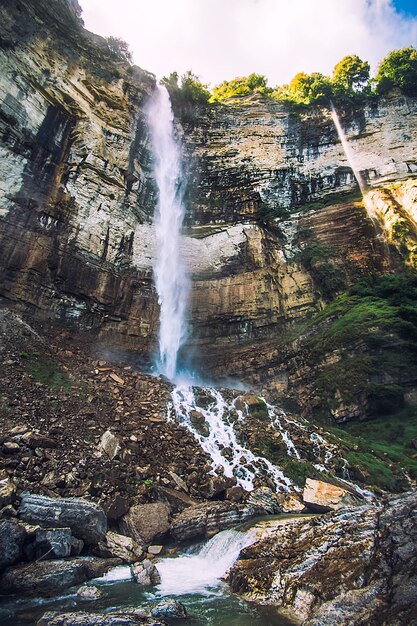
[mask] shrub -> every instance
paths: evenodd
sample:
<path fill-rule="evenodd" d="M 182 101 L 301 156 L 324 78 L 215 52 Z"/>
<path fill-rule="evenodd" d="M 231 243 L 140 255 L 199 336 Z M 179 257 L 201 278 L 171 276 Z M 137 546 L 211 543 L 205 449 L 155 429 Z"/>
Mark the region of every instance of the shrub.
<path fill-rule="evenodd" d="M 402 49 L 393 51 L 386 56 L 379 66 L 376 78 L 376 89 L 378 94 L 385 94 L 395 87 L 399 88 L 404 94 L 412 96 L 417 96 L 417 50 L 413 47 L 407 47 Z"/>

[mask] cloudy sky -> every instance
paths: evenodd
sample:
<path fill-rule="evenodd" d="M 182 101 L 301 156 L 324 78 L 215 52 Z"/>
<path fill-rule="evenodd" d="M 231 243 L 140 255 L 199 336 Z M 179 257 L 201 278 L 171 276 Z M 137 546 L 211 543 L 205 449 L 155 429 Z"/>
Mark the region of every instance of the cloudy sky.
<path fill-rule="evenodd" d="M 298 71 L 331 73 L 335 64 L 347 54 L 358 54 L 362 59 L 370 61 L 373 70 L 388 51 L 410 45 L 417 46 L 417 0 L 80 0 L 86 28 L 104 36 L 112 35 L 122 38 L 129 43 L 136 64 L 160 77 L 174 71 L 182 73 L 190 69 L 212 87 L 224 80 L 256 72 L 267 76 L 271 86 L 288 82 Z"/>

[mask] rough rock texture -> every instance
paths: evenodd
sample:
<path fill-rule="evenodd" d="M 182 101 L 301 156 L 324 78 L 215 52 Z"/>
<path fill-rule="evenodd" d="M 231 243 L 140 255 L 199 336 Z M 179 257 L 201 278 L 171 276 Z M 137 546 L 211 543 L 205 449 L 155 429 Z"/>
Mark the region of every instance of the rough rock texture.
<path fill-rule="evenodd" d="M 70 556 L 72 545 L 71 528 L 53 528 L 51 529 L 40 529 L 36 531 L 34 546 L 36 559 L 57 559 Z"/>
<path fill-rule="evenodd" d="M 184 619 L 188 617 L 187 612 L 183 604 L 174 599 L 168 598 L 163 600 L 151 609 L 151 614 L 153 617 L 171 619 Z"/>
<path fill-rule="evenodd" d="M 312 512 L 321 513 L 330 511 L 362 503 L 357 494 L 354 494 L 346 489 L 339 486 L 327 483 L 319 480 L 315 480 L 307 478 L 303 492 L 303 502 Z"/>
<path fill-rule="evenodd" d="M 124 517 L 121 523 L 121 529 L 127 534 L 133 538 L 141 545 L 150 545 L 156 538 L 161 537 L 167 533 L 169 529 L 169 521 L 170 507 L 163 503 L 152 503 L 132 507 Z"/>
<path fill-rule="evenodd" d="M 21 557 L 23 544 L 27 533 L 23 526 L 13 522 L 5 521 L 0 522 L 0 570 L 19 561 Z"/>
<path fill-rule="evenodd" d="M 74 559 L 41 561 L 10 567 L 5 571 L 0 580 L 0 586 L 3 593 L 20 593 L 34 595 L 48 596 L 53 595 L 65 589 L 102 575 L 112 568 L 121 563 L 120 559 L 97 559 L 85 557 L 81 557 Z"/>
<path fill-rule="evenodd" d="M 39 524 L 44 527 L 64 528 L 69 527 L 76 538 L 81 539 L 88 544 L 95 544 L 105 537 L 107 529 L 107 521 L 103 510 L 97 505 L 80 498 L 50 498 L 42 496 L 28 494 L 23 496 L 19 512 L 20 518 L 33 524 Z"/>
<path fill-rule="evenodd" d="M 85 613 L 81 612 L 73 613 L 66 613 L 60 614 L 56 612 L 46 612 L 41 619 L 37 622 L 37 626 L 136 626 L 140 625 L 147 626 L 167 626 L 167 622 L 157 619 L 139 616 L 141 615 L 128 614 L 124 611 L 123 613 L 112 613 L 104 615 L 99 613 Z"/>
<path fill-rule="evenodd" d="M 131 567 L 134 580 L 140 585 L 145 587 L 154 586 L 160 583 L 161 581 L 160 575 L 156 566 L 149 559 L 145 559 L 142 563 L 136 564 Z"/>
<path fill-rule="evenodd" d="M 124 563 L 133 563 L 140 560 L 144 552 L 142 547 L 132 538 L 116 533 L 112 531 L 108 531 L 104 541 L 99 542 L 97 546 L 94 549 L 94 554 L 101 557 L 106 558 L 116 557 L 121 559 Z"/>
<path fill-rule="evenodd" d="M 240 558 L 230 571 L 229 580 L 233 590 L 243 592 L 246 598 L 288 609 L 306 625 L 342 624 L 348 626 L 363 625 L 407 625 L 416 622 L 417 517 L 416 513 L 417 493 L 410 493 L 392 499 L 382 505 L 343 510 L 319 517 L 295 519 L 277 523 L 275 530 L 266 532 L 266 537 L 241 552 Z"/>

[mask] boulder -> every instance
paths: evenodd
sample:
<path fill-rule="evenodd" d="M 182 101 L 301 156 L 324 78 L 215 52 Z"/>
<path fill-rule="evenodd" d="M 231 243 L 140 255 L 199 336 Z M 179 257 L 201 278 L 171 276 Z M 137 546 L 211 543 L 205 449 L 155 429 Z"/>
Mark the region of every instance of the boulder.
<path fill-rule="evenodd" d="M 166 487 L 161 486 L 157 486 L 156 490 L 160 499 L 166 500 L 172 509 L 177 511 L 182 510 L 190 506 L 193 506 L 199 504 L 199 501 L 192 497 L 187 494 L 177 490 Z"/>
<path fill-rule="evenodd" d="M 116 493 L 108 502 L 105 508 L 105 512 L 109 520 L 116 521 L 118 520 L 129 511 L 129 498 Z"/>
<path fill-rule="evenodd" d="M 108 531 L 104 540 L 99 543 L 94 549 L 94 555 L 105 558 L 116 557 L 121 559 L 125 563 L 133 563 L 139 561 L 142 557 L 144 553 L 144 550 L 133 538 L 110 531 Z"/>
<path fill-rule="evenodd" d="M 0 480 L 0 509 L 4 507 L 13 502 L 16 492 L 16 487 L 12 481 L 8 478 Z"/>
<path fill-rule="evenodd" d="M 124 609 L 123 613 L 108 613 L 104 614 L 98 613 L 87 613 L 83 612 L 67 613 L 48 612 L 37 622 L 37 626 L 139 626 L 167 626 L 167 622 L 156 618 L 145 617 L 140 610 L 128 612 Z"/>
<path fill-rule="evenodd" d="M 323 481 L 310 479 L 308 478 L 306 481 L 303 493 L 303 503 L 312 511 L 318 513 L 322 513 L 343 508 L 361 503 L 361 498 L 352 492 L 342 487 L 327 483 Z"/>
<path fill-rule="evenodd" d="M 124 516 L 120 525 L 122 531 L 137 541 L 141 545 L 150 545 L 155 539 L 160 538 L 167 533 L 170 527 L 169 521 L 170 507 L 164 503 L 150 503 L 131 507 L 127 515 Z"/>
<path fill-rule="evenodd" d="M 72 533 L 76 538 L 81 539 L 88 545 L 95 545 L 106 536 L 107 528 L 107 521 L 103 509 L 97 505 L 80 498 L 51 498 L 39 495 L 28 494 L 23 496 L 18 516 L 25 521 L 47 528 L 70 528 Z"/>
<path fill-rule="evenodd" d="M 278 495 L 271 488 L 264 486 L 253 490 L 250 494 L 247 500 L 247 504 L 255 508 L 259 515 L 272 515 L 280 512 L 280 501 Z"/>
<path fill-rule="evenodd" d="M 68 528 L 52 528 L 50 529 L 38 529 L 36 532 L 34 546 L 36 559 L 48 559 L 63 558 L 71 555 L 72 539 L 71 530 Z"/>
<path fill-rule="evenodd" d="M 176 541 L 180 542 L 209 537 L 218 532 L 225 529 L 230 528 L 251 518 L 260 513 L 256 507 L 228 501 L 217 502 L 203 503 L 186 509 L 175 516 L 171 524 L 171 535 Z"/>
<path fill-rule="evenodd" d="M 164 618 L 169 620 L 176 619 L 184 619 L 188 617 L 187 612 L 183 604 L 176 600 L 171 598 L 166 598 L 156 604 L 151 610 L 151 614 L 153 617 Z"/>
<path fill-rule="evenodd" d="M 139 563 L 132 566 L 132 573 L 135 581 L 139 584 L 143 586 L 153 586 L 160 583 L 161 579 L 158 571 L 156 567 L 149 559 L 145 559 L 142 563 Z"/>
<path fill-rule="evenodd" d="M 97 587 L 93 585 L 82 585 L 77 591 L 77 596 L 83 600 L 93 600 L 91 601 L 97 600 L 101 598 L 105 595 L 103 591 Z"/>
<path fill-rule="evenodd" d="M 23 546 L 26 535 L 26 531 L 22 526 L 17 523 L 9 521 L 4 521 L 0 523 L 0 569 L 2 569 L 17 562 L 21 559 Z"/>
<path fill-rule="evenodd" d="M 108 456 L 111 461 L 116 457 L 119 452 L 121 448 L 120 443 L 117 437 L 108 429 L 102 436 L 100 442 L 100 449 Z"/>
<path fill-rule="evenodd" d="M 77 557 L 79 558 L 41 561 L 10 567 L 6 570 L 0 579 L 0 589 L 6 593 L 19 593 L 44 596 L 50 596 L 60 592 L 65 589 L 100 576 L 121 563 L 120 559 L 100 559 L 88 557 Z"/>

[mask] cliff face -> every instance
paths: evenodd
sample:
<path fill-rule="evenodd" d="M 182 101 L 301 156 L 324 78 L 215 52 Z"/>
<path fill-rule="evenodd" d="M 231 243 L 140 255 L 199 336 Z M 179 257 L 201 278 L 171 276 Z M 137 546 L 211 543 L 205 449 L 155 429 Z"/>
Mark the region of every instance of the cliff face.
<path fill-rule="evenodd" d="M 402 265 L 401 257 L 412 265 L 416 241 L 416 182 L 408 179 L 417 173 L 417 101 L 399 95 L 340 116 L 360 170 L 371 189 L 365 206 L 357 195 L 357 185 L 328 112 L 321 109 L 298 113 L 270 100 L 254 97 L 197 111 L 194 121 L 177 125 L 183 142 L 186 175 L 187 228 L 182 244 L 193 281 L 188 349 L 212 376 L 236 376 L 259 384 L 268 380 L 276 391 L 297 386 L 303 377 L 302 359 L 293 345 L 282 348 L 282 340 L 296 323 L 313 315 L 345 287 L 374 272 L 391 272 Z M 158 304 L 152 281 L 154 186 L 144 105 L 156 82 L 153 76 L 112 56 L 102 39 L 83 30 L 69 2 L 60 2 L 52 8 L 45 2 L 16 1 L 1 8 L 0 91 L 1 172 L 0 294 L 33 314 L 54 317 L 81 330 L 93 330 L 99 338 L 149 357 L 154 349 L 157 330 Z M 390 247 L 380 236 L 382 222 Z"/>

